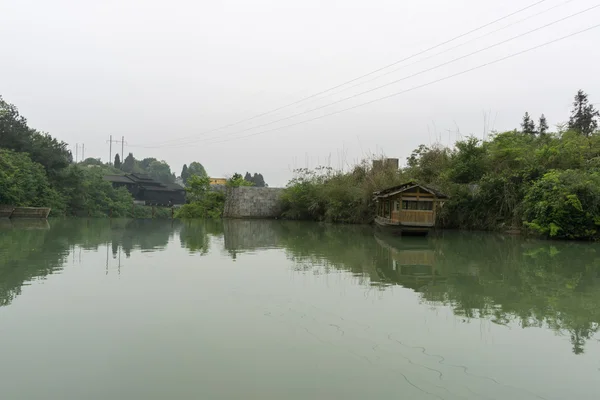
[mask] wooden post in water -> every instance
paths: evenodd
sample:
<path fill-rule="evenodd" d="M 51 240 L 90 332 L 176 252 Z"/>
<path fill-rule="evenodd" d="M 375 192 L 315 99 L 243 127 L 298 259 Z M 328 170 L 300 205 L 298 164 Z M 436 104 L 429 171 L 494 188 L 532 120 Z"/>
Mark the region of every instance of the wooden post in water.
<path fill-rule="evenodd" d="M 155 216 L 155 207 L 156 206 L 152 205 L 152 218 L 156 217 Z"/>
<path fill-rule="evenodd" d="M 174 219 L 174 207 L 171 207 L 171 218 Z"/>

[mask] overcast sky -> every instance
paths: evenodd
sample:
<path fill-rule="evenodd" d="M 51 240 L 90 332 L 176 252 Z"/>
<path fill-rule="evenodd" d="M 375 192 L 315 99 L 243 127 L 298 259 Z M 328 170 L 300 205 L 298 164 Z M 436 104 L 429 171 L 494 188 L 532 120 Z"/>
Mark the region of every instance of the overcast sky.
<path fill-rule="evenodd" d="M 200 161 L 211 176 L 218 177 L 238 172 L 261 172 L 271 187 L 285 185 L 295 168 L 328 164 L 334 167 L 351 164 L 374 153 L 405 159 L 416 146 L 440 140 L 446 146 L 461 134 L 482 136 L 485 130 L 507 130 L 517 128 L 526 110 L 537 119 L 544 112 L 551 126 L 567 120 L 573 96 L 580 87 L 589 93 L 592 102 L 600 102 L 600 80 L 598 76 L 600 29 L 595 29 L 508 60 L 368 105 L 284 129 L 273 129 L 324 115 L 449 76 L 597 24 L 600 20 L 599 8 L 449 64 L 431 68 L 596 5 L 589 0 L 548 0 L 488 27 L 380 72 L 397 71 L 352 88 L 345 86 L 320 97 L 239 124 L 235 123 L 299 100 L 405 58 L 516 11 L 540 0 L 431 0 L 409 1 L 387 0 L 230 0 L 226 1 L 156 0 L 0 0 L 0 96 L 16 105 L 32 126 L 71 144 L 84 143 L 86 157 L 108 158 L 108 138 L 126 137 L 125 153 L 133 152 L 136 158 L 153 157 L 167 161 L 178 175 L 184 162 Z M 400 82 L 302 115 L 298 114 L 402 78 Z M 503 27 L 500 31 L 472 40 Z"/>

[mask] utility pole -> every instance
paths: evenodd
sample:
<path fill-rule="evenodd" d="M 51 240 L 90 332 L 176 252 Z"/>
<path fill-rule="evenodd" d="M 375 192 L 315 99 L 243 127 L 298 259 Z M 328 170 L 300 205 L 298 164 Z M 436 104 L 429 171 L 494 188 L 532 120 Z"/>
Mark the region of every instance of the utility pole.
<path fill-rule="evenodd" d="M 122 162 L 123 162 L 125 157 L 124 154 L 124 145 L 125 141 L 124 140 L 124 136 L 122 136 L 121 144 L 122 144 L 121 161 Z"/>
<path fill-rule="evenodd" d="M 77 142 L 76 144 L 75 159 L 75 163 L 77 163 L 78 157 L 78 150 L 79 146 Z"/>
<path fill-rule="evenodd" d="M 113 160 L 112 159 L 112 143 L 120 143 L 122 144 L 122 148 L 121 159 L 124 159 L 123 155 L 124 149 L 124 142 L 125 144 L 124 136 L 122 136 L 122 140 L 121 141 L 112 139 L 112 135 L 110 135 L 110 139 L 108 140 L 109 144 L 109 164 L 114 164 Z"/>

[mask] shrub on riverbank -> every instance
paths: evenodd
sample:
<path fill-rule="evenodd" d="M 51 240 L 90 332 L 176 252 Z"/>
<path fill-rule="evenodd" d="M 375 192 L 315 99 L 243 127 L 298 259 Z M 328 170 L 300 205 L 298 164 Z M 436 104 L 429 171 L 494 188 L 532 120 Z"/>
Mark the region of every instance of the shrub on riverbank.
<path fill-rule="evenodd" d="M 330 168 L 319 168 L 315 170 L 302 169 L 297 171 L 297 176 L 289 183 L 282 195 L 283 218 L 347 223 L 362 223 L 367 222 L 371 219 L 373 212 L 372 193 L 377 189 L 402 183 L 402 172 L 391 168 L 382 167 L 374 169 L 365 162 L 354 167 L 351 172 L 335 171 Z"/>

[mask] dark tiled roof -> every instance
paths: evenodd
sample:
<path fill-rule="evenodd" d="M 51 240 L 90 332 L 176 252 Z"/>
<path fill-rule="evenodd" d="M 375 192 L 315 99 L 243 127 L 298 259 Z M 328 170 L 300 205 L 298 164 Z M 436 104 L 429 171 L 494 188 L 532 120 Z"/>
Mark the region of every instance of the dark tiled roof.
<path fill-rule="evenodd" d="M 128 176 L 131 176 L 133 179 L 143 181 L 153 181 L 153 180 L 150 176 L 146 174 L 137 173 L 133 173 Z"/>
<path fill-rule="evenodd" d="M 135 182 L 130 179 L 130 178 L 124 175 L 107 175 L 103 177 L 104 179 L 110 182 L 121 183 L 127 183 L 131 184 Z"/>
<path fill-rule="evenodd" d="M 139 185 L 147 192 L 153 191 L 162 192 L 172 192 L 175 190 L 162 186 L 151 186 Z"/>
<path fill-rule="evenodd" d="M 162 185 L 171 190 L 185 190 L 185 188 L 178 184 L 174 183 L 167 183 Z"/>
<path fill-rule="evenodd" d="M 414 181 L 410 181 L 400 185 L 396 186 L 385 189 L 374 193 L 374 197 L 386 197 L 390 195 L 402 192 L 412 187 L 417 186 L 433 194 L 438 198 L 447 200 L 448 196 L 434 188 L 420 184 Z"/>
<path fill-rule="evenodd" d="M 126 175 L 108 175 L 104 176 L 104 179 L 110 182 L 117 183 L 135 184 L 142 188 L 146 190 L 163 191 L 181 191 L 186 190 L 181 186 L 174 183 L 162 183 L 155 180 L 144 174 L 128 174 Z"/>

